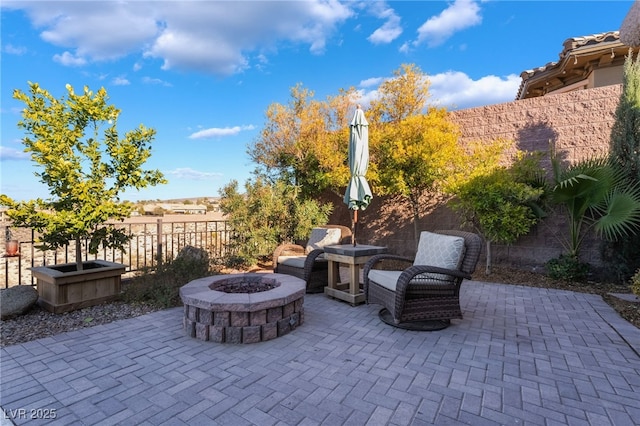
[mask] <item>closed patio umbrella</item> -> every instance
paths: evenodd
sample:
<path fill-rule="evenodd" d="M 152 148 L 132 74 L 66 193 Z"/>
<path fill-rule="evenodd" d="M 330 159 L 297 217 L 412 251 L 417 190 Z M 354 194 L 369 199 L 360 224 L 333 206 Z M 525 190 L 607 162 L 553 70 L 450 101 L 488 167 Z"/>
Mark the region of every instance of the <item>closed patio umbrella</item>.
<path fill-rule="evenodd" d="M 364 210 L 370 203 L 372 199 L 372 193 L 365 176 L 367 171 L 369 159 L 368 138 L 368 123 L 359 104 L 350 125 L 350 132 L 348 156 L 350 171 L 350 179 L 344 197 L 344 203 L 353 211 L 352 232 L 352 240 L 354 247 L 356 244 L 356 237 L 358 217 L 358 210 Z"/>

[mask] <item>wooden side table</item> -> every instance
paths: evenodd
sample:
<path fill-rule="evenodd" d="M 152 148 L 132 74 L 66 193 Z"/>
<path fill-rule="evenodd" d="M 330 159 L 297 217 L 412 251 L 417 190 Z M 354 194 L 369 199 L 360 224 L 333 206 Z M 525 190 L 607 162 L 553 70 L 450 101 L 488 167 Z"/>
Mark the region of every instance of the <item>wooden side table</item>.
<path fill-rule="evenodd" d="M 349 302 L 353 305 L 365 302 L 365 294 L 360 288 L 360 271 L 363 265 L 374 255 L 386 253 L 387 247 L 357 244 L 355 247 L 351 244 L 346 244 L 342 245 L 324 246 L 325 256 L 328 261 L 328 285 L 325 289 L 325 295 Z M 344 264 L 349 265 L 349 281 L 346 283 L 340 283 L 339 264 Z"/>

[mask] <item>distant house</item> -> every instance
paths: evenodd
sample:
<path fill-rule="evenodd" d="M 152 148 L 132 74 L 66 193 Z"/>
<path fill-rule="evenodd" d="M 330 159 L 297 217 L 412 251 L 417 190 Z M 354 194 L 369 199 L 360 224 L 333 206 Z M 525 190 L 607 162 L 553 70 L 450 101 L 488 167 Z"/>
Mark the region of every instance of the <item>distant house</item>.
<path fill-rule="evenodd" d="M 207 214 L 207 207 L 204 205 L 200 205 L 192 204 L 194 205 L 182 204 L 171 204 L 169 209 L 172 213 L 177 214 Z"/>
<path fill-rule="evenodd" d="M 143 206 L 145 214 L 150 215 L 156 214 L 159 211 L 170 214 L 207 214 L 207 208 L 205 205 L 191 204 L 160 203 L 150 203 Z"/>
<path fill-rule="evenodd" d="M 610 32 L 570 38 L 565 41 L 557 62 L 551 62 L 541 67 L 521 72 L 522 81 L 515 100 L 532 98 L 584 89 L 594 88 L 623 83 L 623 65 L 630 48 L 620 41 L 619 30 Z"/>

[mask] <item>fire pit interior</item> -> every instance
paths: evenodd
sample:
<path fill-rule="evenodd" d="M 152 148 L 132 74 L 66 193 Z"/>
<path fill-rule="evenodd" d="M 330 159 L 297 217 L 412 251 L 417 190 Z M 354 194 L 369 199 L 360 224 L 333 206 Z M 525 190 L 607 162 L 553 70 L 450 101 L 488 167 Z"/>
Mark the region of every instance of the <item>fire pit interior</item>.
<path fill-rule="evenodd" d="M 269 340 L 286 334 L 303 323 L 303 300 L 306 288 L 305 282 L 299 278 L 282 274 L 253 274 L 247 273 L 215 276 L 198 279 L 190 282 L 180 289 L 180 295 L 184 305 L 184 317 L 183 322 L 186 333 L 191 337 L 221 343 L 252 343 Z"/>
<path fill-rule="evenodd" d="M 281 284 L 275 280 L 256 278 L 258 277 L 252 277 L 248 280 L 244 279 L 227 279 L 218 281 L 210 286 L 211 290 L 227 293 L 256 293 L 270 290 L 279 286 Z"/>

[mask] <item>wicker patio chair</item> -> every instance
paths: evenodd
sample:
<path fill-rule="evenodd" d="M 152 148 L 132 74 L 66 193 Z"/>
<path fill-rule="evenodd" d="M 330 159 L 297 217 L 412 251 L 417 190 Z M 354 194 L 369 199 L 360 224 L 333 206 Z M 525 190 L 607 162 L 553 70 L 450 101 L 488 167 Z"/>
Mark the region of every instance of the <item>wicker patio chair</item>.
<path fill-rule="evenodd" d="M 275 249 L 273 256 L 273 268 L 275 273 L 281 273 L 295 276 L 304 280 L 307 285 L 307 293 L 322 293 L 328 282 L 328 261 L 323 257 L 324 252 L 323 245 L 346 244 L 351 243 L 351 231 L 347 226 L 329 224 L 314 228 L 309 240 L 306 245 L 289 243 L 282 244 Z M 324 235 L 319 228 L 332 230 Z"/>
<path fill-rule="evenodd" d="M 433 232 L 422 232 L 415 259 L 389 254 L 375 255 L 363 267 L 364 290 L 367 303 L 383 305 L 378 315 L 385 323 L 401 328 L 416 330 L 437 330 L 449 327 L 451 319 L 462 318 L 462 314 L 459 301 L 460 287 L 463 279 L 470 279 L 478 261 L 482 245 L 482 239 L 474 233 L 454 230 L 442 230 Z"/>

